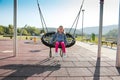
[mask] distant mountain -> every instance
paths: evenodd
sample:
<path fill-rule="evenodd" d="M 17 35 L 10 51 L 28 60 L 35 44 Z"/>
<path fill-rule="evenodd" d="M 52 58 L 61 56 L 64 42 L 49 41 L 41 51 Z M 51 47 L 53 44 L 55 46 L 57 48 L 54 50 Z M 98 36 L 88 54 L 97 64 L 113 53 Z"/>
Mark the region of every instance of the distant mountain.
<path fill-rule="evenodd" d="M 50 28 L 52 27 L 48 28 L 48 30 L 49 32 L 54 31 L 56 32 L 57 28 Z M 82 32 L 78 29 L 76 29 L 75 33 L 78 34 L 80 34 Z M 65 32 L 69 32 L 70 28 L 65 28 Z M 74 33 L 74 29 L 75 31 L 74 27 L 71 31 L 71 33 Z"/>
<path fill-rule="evenodd" d="M 95 26 L 97 27 L 87 27 L 83 29 L 83 32 L 87 34 L 96 33 L 94 34 L 99 34 L 99 27 Z M 103 35 L 107 33 L 111 30 L 119 28 L 118 27 L 118 25 L 107 25 L 109 26 L 104 26 L 102 30 L 102 33 Z M 80 29 L 80 31 L 81 31 L 81 30 Z"/>
<path fill-rule="evenodd" d="M 87 27 L 83 28 L 83 32 L 86 34 L 93 34 L 91 33 L 99 34 L 99 27 L 97 26 L 95 27 Z M 104 35 L 110 31 L 111 30 L 119 28 L 118 27 L 118 25 L 109 25 L 107 26 L 103 26 L 102 33 Z M 76 29 L 76 33 L 75 31 L 76 34 L 81 34 L 82 30 L 80 29 Z M 49 33 L 51 31 L 56 31 L 56 28 L 48 28 Z M 65 32 L 69 32 L 70 28 L 65 28 Z M 72 29 L 71 32 L 73 33 L 75 29 Z"/>

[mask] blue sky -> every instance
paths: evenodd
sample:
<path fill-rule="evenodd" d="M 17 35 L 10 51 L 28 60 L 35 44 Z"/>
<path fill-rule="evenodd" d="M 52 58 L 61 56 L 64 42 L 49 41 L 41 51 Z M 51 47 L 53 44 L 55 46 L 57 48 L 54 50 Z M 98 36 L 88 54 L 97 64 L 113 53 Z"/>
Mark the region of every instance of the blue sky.
<path fill-rule="evenodd" d="M 71 27 L 72 24 L 78 12 L 82 2 L 82 0 L 39 0 L 39 1 L 43 15 L 45 19 L 46 23 L 48 27 L 58 27 L 59 25 L 63 25 L 65 27 Z M 32 26 L 41 27 L 41 26 L 38 9 L 37 5 L 37 1 L 35 0 L 18 0 L 18 5 L 17 24 L 18 27 L 22 27 L 27 24 L 28 25 Z M 84 18 L 84 27 L 88 27 L 99 26 L 99 9 L 100 3 L 99 5 L 99 0 L 85 0 L 83 8 L 85 9 Z M 119 0 L 104 0 L 104 18 L 103 25 L 109 25 L 118 24 L 118 14 Z M 4 25 L 7 26 L 9 24 L 13 24 L 13 0 L 0 0 L 0 25 Z M 82 12 L 80 18 L 78 26 L 78 28 L 81 28 L 82 22 Z"/>

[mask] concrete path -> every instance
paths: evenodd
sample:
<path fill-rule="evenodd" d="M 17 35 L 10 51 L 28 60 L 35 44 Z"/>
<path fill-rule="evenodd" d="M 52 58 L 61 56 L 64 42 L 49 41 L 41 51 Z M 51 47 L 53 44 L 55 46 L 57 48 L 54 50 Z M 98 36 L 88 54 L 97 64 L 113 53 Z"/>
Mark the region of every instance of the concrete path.
<path fill-rule="evenodd" d="M 110 46 L 103 45 L 101 48 L 101 56 L 105 56 L 110 58 L 114 60 L 116 60 L 116 54 L 117 48 L 115 47 L 111 48 Z M 85 48 L 91 51 L 96 53 L 97 55 L 98 51 L 98 45 L 92 43 L 88 43 L 82 42 L 77 41 L 76 44 L 77 45 Z"/>

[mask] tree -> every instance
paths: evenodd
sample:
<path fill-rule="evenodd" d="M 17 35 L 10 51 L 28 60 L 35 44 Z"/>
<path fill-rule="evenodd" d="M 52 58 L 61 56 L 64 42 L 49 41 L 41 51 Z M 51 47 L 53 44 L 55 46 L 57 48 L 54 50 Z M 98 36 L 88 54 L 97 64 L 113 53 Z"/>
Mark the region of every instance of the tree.
<path fill-rule="evenodd" d="M 19 36 L 21 32 L 21 28 L 18 28 L 17 31 L 17 32 Z"/>
<path fill-rule="evenodd" d="M 17 29 L 18 35 L 21 35 L 22 32 L 22 35 L 29 35 L 30 36 L 34 34 L 34 35 L 39 36 L 41 31 L 43 30 L 40 30 L 40 29 L 35 27 L 27 26 L 28 27 L 20 28 Z M 9 24 L 7 27 L 5 26 L 0 25 L 0 35 L 4 35 L 7 36 L 5 35 L 9 36 L 13 36 L 14 31 L 13 26 L 14 25 Z M 45 31 L 43 31 L 43 32 L 44 32 Z"/>
<path fill-rule="evenodd" d="M 25 28 L 27 31 L 29 35 L 40 35 L 40 30 L 39 29 L 34 27 L 29 26 Z"/>
<path fill-rule="evenodd" d="M 118 34 L 118 30 L 116 29 L 112 29 L 114 30 L 111 30 L 104 36 L 108 37 L 117 38 Z"/>
<path fill-rule="evenodd" d="M 41 33 L 45 33 L 45 30 L 42 29 L 40 32 Z"/>
<path fill-rule="evenodd" d="M 4 33 L 4 26 L 0 25 L 0 35 L 3 35 Z"/>
<path fill-rule="evenodd" d="M 8 34 L 13 35 L 14 31 L 13 29 L 13 25 L 8 25 Z"/>
<path fill-rule="evenodd" d="M 23 29 L 22 35 L 28 35 L 28 33 L 26 29 Z"/>
<path fill-rule="evenodd" d="M 93 32 L 91 35 L 92 37 L 92 41 L 95 41 L 95 34 Z"/>

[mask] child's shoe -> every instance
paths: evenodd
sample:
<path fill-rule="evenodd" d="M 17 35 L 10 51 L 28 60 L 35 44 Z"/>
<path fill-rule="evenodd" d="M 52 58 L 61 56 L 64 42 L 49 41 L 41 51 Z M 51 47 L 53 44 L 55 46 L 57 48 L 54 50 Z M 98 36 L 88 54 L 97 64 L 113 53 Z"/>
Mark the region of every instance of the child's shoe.
<path fill-rule="evenodd" d="M 63 58 L 66 58 L 67 56 L 67 54 L 65 53 L 63 53 Z"/>
<path fill-rule="evenodd" d="M 59 53 L 57 51 L 55 54 L 55 57 L 58 57 L 59 55 Z"/>

